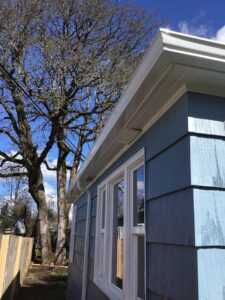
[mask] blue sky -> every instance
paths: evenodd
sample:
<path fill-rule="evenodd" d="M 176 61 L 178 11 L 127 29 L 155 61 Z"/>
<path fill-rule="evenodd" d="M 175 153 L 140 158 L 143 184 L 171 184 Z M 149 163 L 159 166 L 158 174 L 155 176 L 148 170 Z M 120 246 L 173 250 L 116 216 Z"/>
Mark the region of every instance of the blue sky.
<path fill-rule="evenodd" d="M 196 35 L 208 38 L 216 38 L 219 30 L 222 30 L 219 32 L 220 40 L 223 33 L 224 40 L 225 42 L 225 26 L 223 32 L 222 29 L 225 24 L 225 0 L 216 0 L 212 1 L 206 0 L 191 0 L 187 1 L 177 0 L 131 0 L 129 1 L 136 4 L 148 9 L 152 9 L 159 8 L 159 18 L 166 21 L 168 23 L 164 26 L 173 30 Z"/>
<path fill-rule="evenodd" d="M 158 18 L 165 21 L 167 23 L 162 27 L 166 27 L 172 30 L 179 31 L 185 33 L 197 35 L 203 37 L 216 39 L 225 43 L 225 0 L 216 0 L 212 1 L 206 0 L 190 0 L 188 1 L 176 0 L 125 0 L 150 10 L 159 8 Z M 50 172 L 43 166 L 43 171 L 46 182 L 46 191 L 48 198 L 52 195 L 56 195 L 55 186 L 56 181 L 54 172 Z M 7 192 L 0 183 L 0 195 L 7 194 Z M 54 160 L 54 155 L 55 151 L 52 151 L 51 159 Z"/>

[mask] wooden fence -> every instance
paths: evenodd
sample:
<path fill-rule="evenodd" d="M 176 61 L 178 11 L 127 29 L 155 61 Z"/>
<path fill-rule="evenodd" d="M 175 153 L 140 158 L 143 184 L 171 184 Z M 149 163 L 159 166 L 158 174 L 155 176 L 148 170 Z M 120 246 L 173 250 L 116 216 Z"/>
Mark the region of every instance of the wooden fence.
<path fill-rule="evenodd" d="M 28 270 L 31 260 L 32 251 L 33 243 L 33 238 L 26 238 L 18 236 L 12 235 L 0 235 L 0 300 L 12 300 L 14 295 L 22 283 L 25 275 Z"/>

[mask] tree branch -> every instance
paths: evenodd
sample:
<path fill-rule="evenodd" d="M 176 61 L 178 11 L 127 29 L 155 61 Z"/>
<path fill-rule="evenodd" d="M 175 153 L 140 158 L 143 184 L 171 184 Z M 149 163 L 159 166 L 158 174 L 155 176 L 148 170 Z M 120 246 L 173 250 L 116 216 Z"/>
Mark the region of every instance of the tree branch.
<path fill-rule="evenodd" d="M 19 177 L 23 177 L 28 176 L 28 173 L 26 172 L 14 172 L 12 173 L 0 173 L 0 178 L 4 178 Z"/>

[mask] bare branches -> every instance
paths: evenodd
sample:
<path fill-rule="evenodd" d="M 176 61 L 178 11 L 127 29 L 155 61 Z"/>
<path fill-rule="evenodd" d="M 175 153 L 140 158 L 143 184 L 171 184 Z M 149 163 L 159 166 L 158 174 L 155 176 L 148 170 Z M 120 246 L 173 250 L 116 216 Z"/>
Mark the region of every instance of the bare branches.
<path fill-rule="evenodd" d="M 26 172 L 17 172 L 5 173 L 1 173 L 0 171 L 0 178 L 6 178 L 19 177 L 23 177 L 28 176 L 28 173 Z"/>
<path fill-rule="evenodd" d="M 57 171 L 57 167 L 51 167 L 48 162 L 49 161 L 45 160 L 43 162 L 48 170 L 53 171 Z"/>
<path fill-rule="evenodd" d="M 119 2 L 99 0 L 83 1 L 74 0 L 54 1 L 35 0 L 20 2 L 2 0 L 0 6 L 0 33 L 1 37 L 0 58 L 0 116 L 2 115 L 0 127 L 0 135 L 6 136 L 13 147 L 19 150 L 23 158 L 22 164 L 31 170 L 45 162 L 49 152 L 56 142 L 63 153 L 65 160 L 72 149 L 76 161 L 78 153 L 85 143 L 91 143 L 104 125 L 105 120 L 118 100 L 136 66 L 150 42 L 155 31 L 160 24 L 155 13 L 148 13 L 134 6 Z M 70 147 L 66 140 L 68 136 L 73 137 L 75 145 Z M 65 133 L 61 136 L 63 129 Z"/>
<path fill-rule="evenodd" d="M 42 151 L 38 158 L 38 164 L 39 166 L 45 161 L 46 157 L 48 154 L 48 153 L 52 147 L 55 141 L 55 137 L 57 133 L 58 129 L 56 128 L 55 124 L 53 124 L 51 130 L 49 137 L 46 143 L 45 147 Z"/>
<path fill-rule="evenodd" d="M 19 159 L 15 157 L 21 156 L 20 155 L 20 152 L 15 153 L 17 154 L 11 155 L 10 155 L 2 151 L 0 151 L 0 156 L 3 157 L 3 161 L 2 159 L 1 163 L 0 167 L 1 166 L 6 162 L 8 162 L 22 165 L 24 163 L 23 159 Z"/>
<path fill-rule="evenodd" d="M 22 1 L 12 0 L 0 0 L 0 136 L 4 142 L 0 144 L 0 162 L 1 172 L 0 177 L 21 176 L 29 174 L 28 178 L 29 190 L 39 207 L 43 209 L 40 214 L 42 221 L 46 229 L 45 195 L 41 165 L 44 164 L 48 170 L 57 171 L 58 198 L 66 214 L 69 209 L 69 202 L 65 204 L 67 187 L 70 192 L 78 169 L 83 159 L 84 151 L 92 144 L 103 127 L 105 122 L 122 93 L 160 23 L 157 19 L 155 13 L 148 13 L 123 1 L 87 0 L 26 0 Z M 49 154 L 52 149 L 58 158 L 56 169 L 47 163 Z M 47 239 L 42 241 L 48 249 L 49 241 L 48 233 L 41 235 Z M 19 170 L 7 169 L 9 165 L 18 166 Z M 67 170 L 70 170 L 69 184 L 67 185 Z M 11 150 L 17 151 L 15 155 L 10 155 Z"/>

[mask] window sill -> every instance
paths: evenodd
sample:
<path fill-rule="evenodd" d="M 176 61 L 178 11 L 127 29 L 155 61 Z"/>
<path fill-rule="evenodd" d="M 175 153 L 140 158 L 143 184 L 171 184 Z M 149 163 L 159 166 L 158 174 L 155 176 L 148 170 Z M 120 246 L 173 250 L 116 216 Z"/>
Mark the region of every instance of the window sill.
<path fill-rule="evenodd" d="M 121 290 L 112 284 L 109 283 L 104 280 L 100 277 L 96 277 L 98 278 L 94 278 L 94 282 L 99 289 L 107 296 L 111 299 L 116 300 L 121 300 L 122 298 L 122 290 Z"/>

